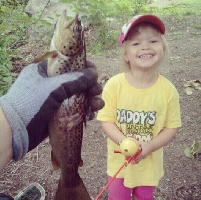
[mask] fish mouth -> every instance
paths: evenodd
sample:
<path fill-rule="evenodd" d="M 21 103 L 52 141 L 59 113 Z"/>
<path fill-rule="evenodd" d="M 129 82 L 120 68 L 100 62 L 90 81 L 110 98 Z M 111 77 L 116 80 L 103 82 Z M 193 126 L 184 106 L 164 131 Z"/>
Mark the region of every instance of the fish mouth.
<path fill-rule="evenodd" d="M 77 19 L 75 22 L 75 24 L 73 28 L 73 42 L 69 44 L 66 48 L 66 53 L 64 53 L 64 55 L 69 56 L 73 56 L 81 54 L 85 48 L 85 46 L 84 31 L 81 25 L 81 23 L 80 19 Z"/>

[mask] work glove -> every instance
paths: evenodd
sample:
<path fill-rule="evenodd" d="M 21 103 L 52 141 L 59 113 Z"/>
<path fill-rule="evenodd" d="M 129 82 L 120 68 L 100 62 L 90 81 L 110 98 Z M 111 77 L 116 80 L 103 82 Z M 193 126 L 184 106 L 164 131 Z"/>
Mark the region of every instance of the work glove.
<path fill-rule="evenodd" d="M 64 100 L 71 97 L 72 95 L 86 92 L 91 94 L 89 104 L 95 101 L 97 104 L 91 107 L 94 112 L 102 108 L 104 104 L 102 99 L 95 96 L 102 91 L 100 86 L 97 82 L 98 75 L 96 69 L 90 66 L 83 70 L 50 77 L 47 77 L 47 62 L 44 61 L 38 64 L 32 64 L 24 68 L 8 92 L 5 96 L 0 97 L 0 103 L 3 110 L 12 130 L 13 136 L 13 160 L 19 160 L 24 157 L 26 153 L 34 148 L 48 136 L 48 124 Z"/>

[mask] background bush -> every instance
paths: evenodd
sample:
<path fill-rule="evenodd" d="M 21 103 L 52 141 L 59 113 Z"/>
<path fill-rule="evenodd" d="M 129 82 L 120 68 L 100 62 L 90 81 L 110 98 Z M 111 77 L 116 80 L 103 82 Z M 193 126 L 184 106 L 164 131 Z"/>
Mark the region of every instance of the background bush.
<path fill-rule="evenodd" d="M 26 31 L 31 21 L 30 20 L 23 11 L 23 8 L 27 2 L 27 0 L 20 0 L 16 1 L 10 0 L 1 0 L 0 9 L 0 86 L 1 84 L 0 91 L 0 96 L 4 94 L 9 88 L 13 82 L 14 79 L 16 75 L 15 73 L 11 72 L 13 68 L 12 63 L 12 59 L 17 59 L 18 57 L 16 50 L 20 45 L 22 45 L 27 42 L 27 38 Z"/>
<path fill-rule="evenodd" d="M 13 72 L 12 61 L 21 58 L 17 48 L 27 43 L 29 38 L 28 29 L 34 23 L 38 25 L 38 28 L 40 23 L 44 24 L 48 26 L 48 23 L 45 24 L 42 20 L 38 19 L 34 19 L 27 16 L 23 11 L 28 1 L 29 0 L 0 0 L 0 85 L 1 83 L 0 92 L 0 96 L 6 93 L 16 77 L 17 74 Z M 113 45 L 116 45 L 119 32 L 119 29 L 116 29 L 116 26 L 118 26 L 118 22 L 122 25 L 121 21 L 126 17 L 124 16 L 133 15 L 139 12 L 143 7 L 147 0 L 113 0 L 109 1 L 103 0 L 68 0 L 68 3 L 73 3 L 76 13 L 88 13 L 82 17 L 82 20 L 88 22 L 92 25 L 94 30 L 94 34 L 90 42 L 90 50 L 95 54 L 100 53 L 104 49 L 108 49 L 113 47 Z M 116 20 L 114 23 L 114 18 L 118 18 L 118 21 Z M 62 0 L 63 2 L 67 2 L 67 0 Z M 41 38 L 42 41 L 45 38 Z M 43 33 L 43 35 L 48 35 Z"/>
<path fill-rule="evenodd" d="M 17 75 L 13 69 L 12 61 L 19 59 L 23 59 L 19 52 L 18 48 L 30 42 L 30 34 L 29 32 L 33 24 L 38 24 L 37 28 L 40 28 L 40 25 L 48 26 L 48 22 L 38 19 L 30 18 L 24 11 L 24 9 L 28 1 L 29 0 L 0 0 L 0 85 L 1 83 L 0 92 L 0 96 L 6 93 L 10 87 Z M 42 33 L 44 38 L 45 33 Z"/>

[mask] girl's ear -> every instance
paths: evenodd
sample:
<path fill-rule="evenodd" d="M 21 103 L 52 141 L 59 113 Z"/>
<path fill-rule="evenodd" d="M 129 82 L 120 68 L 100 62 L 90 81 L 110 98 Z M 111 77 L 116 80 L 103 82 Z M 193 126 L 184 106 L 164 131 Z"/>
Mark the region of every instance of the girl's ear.
<path fill-rule="evenodd" d="M 128 63 L 129 62 L 126 51 L 123 56 L 125 61 Z"/>

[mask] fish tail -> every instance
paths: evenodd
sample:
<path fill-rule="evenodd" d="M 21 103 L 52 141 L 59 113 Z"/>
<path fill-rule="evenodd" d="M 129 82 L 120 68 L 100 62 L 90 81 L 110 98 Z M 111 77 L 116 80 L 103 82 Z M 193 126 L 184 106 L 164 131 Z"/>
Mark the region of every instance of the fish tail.
<path fill-rule="evenodd" d="M 55 200 L 91 200 L 91 199 L 83 182 L 81 178 L 79 178 L 77 186 L 73 187 L 69 186 L 64 186 L 60 180 L 58 187 L 58 189 L 55 196 Z"/>

